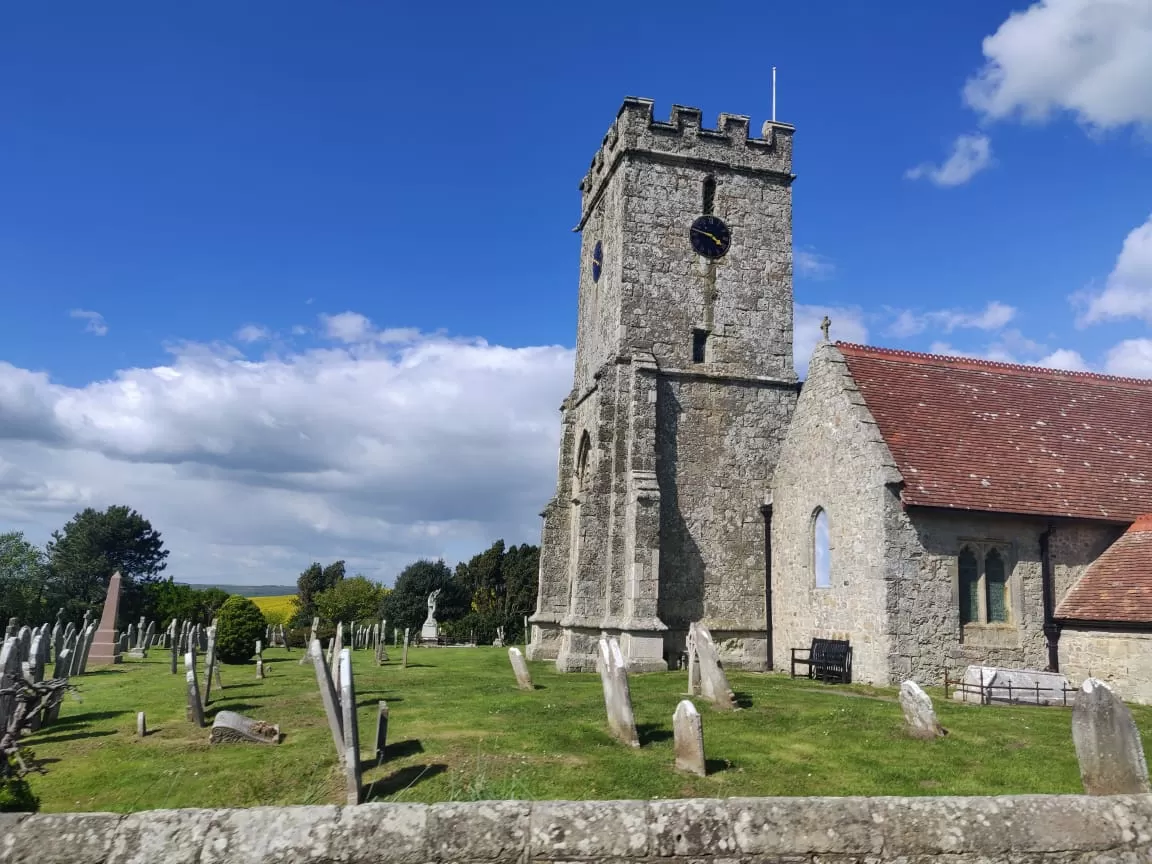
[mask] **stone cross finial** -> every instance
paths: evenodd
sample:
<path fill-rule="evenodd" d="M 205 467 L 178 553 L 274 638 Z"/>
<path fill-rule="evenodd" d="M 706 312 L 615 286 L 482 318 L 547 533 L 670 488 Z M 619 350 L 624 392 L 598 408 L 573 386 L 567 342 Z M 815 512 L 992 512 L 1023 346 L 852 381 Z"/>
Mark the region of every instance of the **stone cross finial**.
<path fill-rule="evenodd" d="M 820 324 L 824 342 L 825 341 L 829 341 L 829 334 L 831 323 L 830 319 L 826 314 Z"/>

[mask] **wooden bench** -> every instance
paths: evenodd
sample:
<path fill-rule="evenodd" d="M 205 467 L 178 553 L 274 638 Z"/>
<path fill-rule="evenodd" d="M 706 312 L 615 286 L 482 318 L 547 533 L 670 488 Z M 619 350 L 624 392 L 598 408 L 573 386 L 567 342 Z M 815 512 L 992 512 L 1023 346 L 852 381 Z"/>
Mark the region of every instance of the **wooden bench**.
<path fill-rule="evenodd" d="M 830 682 L 851 683 L 851 646 L 847 640 L 834 640 L 813 638 L 809 648 L 791 648 L 791 678 L 797 678 L 797 666 L 808 666 L 808 672 L 804 677 Z M 808 655 L 800 658 L 798 654 Z"/>

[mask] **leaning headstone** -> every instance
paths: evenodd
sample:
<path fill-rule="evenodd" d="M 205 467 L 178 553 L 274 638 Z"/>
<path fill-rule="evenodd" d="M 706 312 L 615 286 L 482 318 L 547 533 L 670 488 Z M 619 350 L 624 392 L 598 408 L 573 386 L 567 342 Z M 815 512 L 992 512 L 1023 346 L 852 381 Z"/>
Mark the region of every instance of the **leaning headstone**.
<path fill-rule="evenodd" d="M 119 638 L 117 652 L 121 658 L 128 655 L 130 642 L 130 637 L 126 634 L 122 634 Z"/>
<path fill-rule="evenodd" d="M 312 641 L 308 654 L 313 660 L 323 706 L 336 749 L 338 759 L 342 764 L 345 757 L 344 748 L 344 738 L 341 711 L 332 680 L 330 670 L 324 656 L 319 640 Z"/>
<path fill-rule="evenodd" d="M 617 639 L 601 637 L 599 643 L 600 655 L 598 665 L 601 677 L 610 731 L 617 739 L 632 747 L 640 747 L 630 696 L 630 692 L 625 662 Z"/>
<path fill-rule="evenodd" d="M 145 737 L 147 735 L 146 720 L 145 712 L 142 711 L 137 713 L 137 736 L 141 738 Z"/>
<path fill-rule="evenodd" d="M 153 621 L 148 624 L 141 647 L 146 649 L 152 646 L 155 633 L 155 622 Z"/>
<path fill-rule="evenodd" d="M 691 772 L 706 777 L 706 765 L 704 751 L 701 717 L 691 700 L 682 700 L 678 705 L 673 716 L 675 759 L 675 769 Z"/>
<path fill-rule="evenodd" d="M 69 647 L 65 647 L 57 654 L 53 674 L 53 678 L 68 678 L 71 664 L 73 648 Z"/>
<path fill-rule="evenodd" d="M 695 623 L 690 623 L 687 639 L 688 667 L 688 695 L 695 696 L 700 695 L 700 671 L 699 662 L 696 651 L 697 641 Z"/>
<path fill-rule="evenodd" d="M 21 674 L 21 667 L 19 657 L 19 650 L 15 636 L 6 637 L 0 648 L 0 692 L 13 687 Z M 16 705 L 15 695 L 10 696 L 0 695 L 0 730 L 7 731 L 7 720 L 14 715 Z"/>
<path fill-rule="evenodd" d="M 1075 701 L 1072 719 L 1073 738 L 1085 792 L 1091 795 L 1139 794 L 1152 792 L 1146 761 L 1139 732 L 1127 707 L 1103 681 L 1089 677 L 1083 683 Z"/>
<path fill-rule="evenodd" d="M 44 671 L 44 663 L 42 649 L 45 638 L 42 634 L 38 633 L 32 640 L 28 662 L 28 669 L 27 674 L 35 684 L 43 681 Z"/>
<path fill-rule="evenodd" d="M 938 722 L 931 699 L 915 681 L 907 680 L 902 683 L 899 698 L 903 711 L 907 731 L 910 736 L 926 740 L 944 736 L 948 733 Z"/>
<path fill-rule="evenodd" d="M 380 700 L 378 703 L 378 713 L 375 740 L 375 757 L 377 765 L 383 764 L 385 757 L 387 730 L 389 714 L 388 706 L 386 701 Z"/>
<path fill-rule="evenodd" d="M 695 629 L 695 652 L 698 658 L 700 667 L 700 684 L 701 696 L 711 702 L 714 708 L 721 710 L 732 710 L 736 708 L 735 697 L 729 686 L 726 676 L 720 663 L 719 656 L 709 631 L 700 623 L 689 625 Z"/>
<path fill-rule="evenodd" d="M 211 696 L 211 691 L 213 683 L 213 678 L 214 666 L 216 662 L 216 632 L 214 626 L 208 629 L 208 636 L 207 649 L 205 663 L 205 684 L 203 690 L 203 703 L 206 708 L 209 703 Z"/>
<path fill-rule="evenodd" d="M 409 642 L 409 636 L 408 629 L 405 627 L 401 668 L 406 668 L 407 666 Z"/>
<path fill-rule="evenodd" d="M 210 744 L 233 743 L 245 743 L 278 744 L 280 740 L 280 731 L 278 725 L 252 719 L 235 712 L 223 710 L 216 714 L 213 721 L 209 740 Z"/>
<path fill-rule="evenodd" d="M 195 671 L 190 670 L 186 672 L 187 696 L 188 702 L 187 715 L 189 719 L 202 729 L 205 724 L 202 703 Z"/>
<path fill-rule="evenodd" d="M 171 674 L 177 674 L 178 656 L 180 646 L 178 639 L 174 638 L 171 640 L 170 653 L 170 670 Z"/>
<path fill-rule="evenodd" d="M 524 656 L 518 648 L 514 646 L 509 648 L 509 657 L 517 682 L 518 688 L 522 690 L 531 691 L 535 689 Z"/>
<path fill-rule="evenodd" d="M 342 722 L 344 741 L 347 790 L 347 804 L 354 805 L 360 803 L 362 777 L 361 773 L 356 699 L 351 662 L 351 650 L 346 648 L 341 650 L 339 661 L 340 667 Z"/>
<path fill-rule="evenodd" d="M 344 633 L 343 622 L 338 622 L 334 639 L 330 647 L 330 658 L 329 658 L 331 673 L 337 692 L 341 692 L 341 686 L 339 678 L 340 674 L 340 663 L 339 658 L 344 646 Z"/>

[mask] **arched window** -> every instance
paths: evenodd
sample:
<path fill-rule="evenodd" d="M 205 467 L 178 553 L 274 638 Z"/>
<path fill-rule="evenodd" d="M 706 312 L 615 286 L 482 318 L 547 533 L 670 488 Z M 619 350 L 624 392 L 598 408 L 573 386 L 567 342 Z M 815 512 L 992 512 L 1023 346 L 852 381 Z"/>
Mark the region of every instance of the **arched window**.
<path fill-rule="evenodd" d="M 702 213 L 706 215 L 711 215 L 713 211 L 716 186 L 716 180 L 712 175 L 708 175 L 703 182 L 702 195 Z"/>
<path fill-rule="evenodd" d="M 829 523 L 826 511 L 822 507 L 816 511 L 813 520 L 813 564 L 816 588 L 831 588 Z"/>
<path fill-rule="evenodd" d="M 980 621 L 979 604 L 979 568 L 977 556 L 970 548 L 966 547 L 960 551 L 958 563 L 959 585 L 960 617 L 961 625 Z"/>
<path fill-rule="evenodd" d="M 985 571 L 987 606 L 987 617 L 988 623 L 1008 623 L 1008 606 L 1007 577 L 1005 563 L 1001 554 L 996 548 L 989 549 L 985 557 Z"/>
<path fill-rule="evenodd" d="M 588 432 L 584 431 L 581 437 L 578 448 L 574 476 L 574 492 L 578 493 L 583 492 L 585 487 L 588 463 L 590 452 L 590 438 Z"/>

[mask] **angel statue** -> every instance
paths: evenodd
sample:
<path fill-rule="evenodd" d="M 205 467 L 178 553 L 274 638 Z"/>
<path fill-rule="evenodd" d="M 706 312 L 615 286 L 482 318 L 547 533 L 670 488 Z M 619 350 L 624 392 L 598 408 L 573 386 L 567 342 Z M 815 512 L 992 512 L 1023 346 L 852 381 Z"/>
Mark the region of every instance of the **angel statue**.
<path fill-rule="evenodd" d="M 435 621 L 435 614 L 438 596 L 441 592 L 441 589 L 436 589 L 428 595 L 427 602 L 428 613 L 427 618 L 428 621 Z"/>

